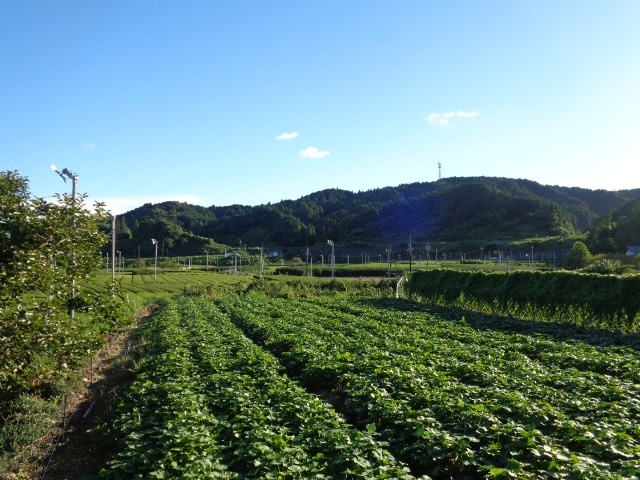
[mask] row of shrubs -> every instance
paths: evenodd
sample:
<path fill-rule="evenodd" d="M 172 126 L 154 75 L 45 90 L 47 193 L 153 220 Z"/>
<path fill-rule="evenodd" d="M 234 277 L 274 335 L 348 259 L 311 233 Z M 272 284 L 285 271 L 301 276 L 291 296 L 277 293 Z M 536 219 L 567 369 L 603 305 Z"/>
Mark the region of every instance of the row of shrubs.
<path fill-rule="evenodd" d="M 312 276 L 317 277 L 349 277 L 354 278 L 360 277 L 383 278 L 388 276 L 388 270 L 383 268 L 378 269 L 374 268 L 362 268 L 334 269 L 333 274 L 331 268 L 314 267 L 312 270 Z M 275 275 L 305 276 L 309 275 L 309 269 L 302 267 L 279 267 L 275 269 Z"/>
<path fill-rule="evenodd" d="M 454 305 L 495 314 L 525 317 L 537 320 L 567 322 L 582 326 L 602 328 L 613 331 L 640 332 L 640 275 L 621 276 L 592 274 L 564 271 L 549 272 L 521 271 L 506 273 L 488 273 L 480 271 L 462 271 L 438 269 L 413 273 L 405 285 L 405 292 L 414 298 L 442 305 Z"/>

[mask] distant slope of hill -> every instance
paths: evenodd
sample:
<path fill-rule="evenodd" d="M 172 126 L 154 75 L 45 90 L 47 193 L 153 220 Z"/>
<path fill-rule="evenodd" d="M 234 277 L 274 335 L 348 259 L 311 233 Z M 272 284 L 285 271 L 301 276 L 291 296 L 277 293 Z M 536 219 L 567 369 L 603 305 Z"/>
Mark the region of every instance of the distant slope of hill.
<path fill-rule="evenodd" d="M 618 191 L 592 190 L 579 188 L 542 185 L 529 180 L 488 177 L 453 177 L 431 182 L 415 183 L 377 189 L 356 193 L 338 189 L 329 189 L 312 193 L 298 199 L 256 206 L 239 205 L 202 207 L 176 202 L 166 202 L 155 205 L 148 204 L 126 213 L 124 218 L 133 238 L 164 238 L 176 244 L 176 238 L 183 238 L 187 234 L 202 238 L 209 238 L 220 244 L 275 245 L 300 246 L 325 243 L 328 238 L 345 245 L 363 246 L 405 241 L 411 235 L 415 241 L 456 241 L 470 239 L 487 240 L 508 240 L 569 234 L 587 231 L 602 217 L 617 211 L 630 201 L 640 197 L 640 189 Z"/>
<path fill-rule="evenodd" d="M 603 253 L 615 251 L 626 251 L 629 246 L 640 246 L 640 198 L 637 198 L 627 203 L 619 209 L 612 213 L 602 216 L 590 231 L 586 241 L 591 253 Z"/>

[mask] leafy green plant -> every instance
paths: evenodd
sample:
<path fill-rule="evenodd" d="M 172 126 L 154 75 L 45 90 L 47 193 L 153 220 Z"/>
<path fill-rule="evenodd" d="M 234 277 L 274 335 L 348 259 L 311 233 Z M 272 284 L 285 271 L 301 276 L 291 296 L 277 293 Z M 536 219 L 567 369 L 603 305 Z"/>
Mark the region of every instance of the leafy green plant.
<path fill-rule="evenodd" d="M 638 319 L 640 312 L 640 297 L 632 292 L 640 291 L 640 276 L 607 276 L 564 271 L 558 272 L 528 272 L 524 271 L 505 273 L 467 272 L 442 269 L 416 272 L 410 276 L 406 289 L 411 297 L 445 306 L 455 306 L 493 314 L 510 316 L 538 321 L 570 323 L 582 326 L 595 327 L 611 331 L 636 332 L 640 326 Z"/>
<path fill-rule="evenodd" d="M 0 471 L 7 475 L 11 473 L 17 473 L 21 468 L 21 463 L 33 455 L 37 454 L 40 440 L 50 433 L 54 418 L 60 413 L 57 405 L 37 395 L 27 394 L 20 396 L 13 401 L 5 411 L 3 418 L 3 424 L 0 430 Z"/>
<path fill-rule="evenodd" d="M 563 263 L 563 267 L 570 270 L 574 270 L 578 269 L 583 268 L 588 265 L 591 255 L 585 243 L 581 241 L 576 241 L 567 255 Z"/>
<path fill-rule="evenodd" d="M 592 273 L 604 275 L 610 274 L 613 275 L 618 275 L 636 272 L 634 267 L 627 265 L 623 265 L 621 261 L 617 260 L 613 260 L 605 258 L 601 258 L 582 268 L 582 272 L 587 273 Z"/>
<path fill-rule="evenodd" d="M 0 348 L 4 354 L 0 357 L 0 400 L 7 400 L 23 392 L 39 388 L 62 377 L 84 361 L 102 344 L 100 335 L 132 319 L 125 305 L 115 299 L 119 292 L 116 284 L 109 285 L 106 290 L 94 290 L 85 287 L 101 263 L 97 251 L 107 240 L 100 228 L 107 216 L 103 205 L 97 203 L 92 210 L 83 205 L 87 196 L 56 195 L 56 204 L 30 196 L 27 179 L 14 172 L 0 172 L 0 220 L 3 234 L 0 243 Z"/>
<path fill-rule="evenodd" d="M 636 350 L 612 346 L 604 348 L 577 342 L 559 341 L 553 336 L 532 336 L 514 333 L 512 319 L 500 330 L 500 319 L 486 317 L 462 318 L 456 313 L 449 318 L 430 314 L 428 307 L 411 302 L 325 299 L 290 301 L 252 296 L 239 300 L 217 299 L 217 303 L 250 338 L 278 356 L 290 376 L 297 378 L 310 390 L 322 392 L 349 421 L 363 430 L 371 424 L 397 457 L 408 464 L 414 474 L 428 473 L 439 478 L 462 477 L 476 478 L 483 474 L 495 477 L 539 478 L 545 476 L 599 478 L 625 478 L 638 472 L 640 445 L 635 439 L 638 431 L 631 419 L 638 413 L 636 381 L 640 366 Z"/>
<path fill-rule="evenodd" d="M 225 314 L 211 303 L 191 297 L 182 297 L 171 301 L 143 327 L 146 355 L 141 362 L 137 379 L 112 426 L 105 426 L 117 440 L 119 451 L 102 473 L 102 478 L 120 478 L 124 476 L 199 478 L 375 478 L 414 478 L 384 449 L 384 444 L 375 439 L 373 430 L 360 432 L 351 428 L 325 403 L 282 375 L 283 369 L 275 357 L 250 342 Z"/>
<path fill-rule="evenodd" d="M 27 179 L 16 172 L 0 172 L 0 352 L 0 467 L 2 475 L 21 471 L 20 461 L 27 463 L 43 439 L 54 430 L 59 419 L 53 417 L 70 387 L 77 379 L 77 370 L 87 362 L 103 344 L 106 334 L 132 322 L 131 311 L 121 299 L 118 283 L 108 283 L 102 288 L 90 288 L 91 280 L 100 265 L 98 250 L 107 240 L 101 228 L 106 216 L 104 205 L 96 204 L 92 209 L 85 206 L 86 196 L 57 195 L 54 203 L 30 196 Z"/>

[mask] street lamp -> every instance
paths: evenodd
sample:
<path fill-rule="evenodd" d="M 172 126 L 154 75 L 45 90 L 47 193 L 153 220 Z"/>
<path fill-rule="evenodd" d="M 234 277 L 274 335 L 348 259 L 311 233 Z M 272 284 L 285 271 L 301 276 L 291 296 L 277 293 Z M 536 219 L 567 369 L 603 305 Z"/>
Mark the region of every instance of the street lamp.
<path fill-rule="evenodd" d="M 155 253 L 154 272 L 154 283 L 157 283 L 157 259 L 158 245 L 158 241 L 155 239 L 151 239 L 152 243 L 155 247 Z"/>
<path fill-rule="evenodd" d="M 78 175 L 73 173 L 66 168 L 63 169 L 62 172 L 58 171 L 55 165 L 51 164 L 51 169 L 59 175 L 63 180 L 66 184 L 67 177 L 72 180 L 72 207 L 75 207 L 76 188 L 78 177 Z M 72 251 L 72 284 L 71 301 L 71 305 L 69 309 L 69 316 L 74 319 L 74 306 L 73 306 L 75 294 L 75 279 L 73 269 L 75 265 L 75 256 Z M 73 210 L 72 213 L 71 226 L 73 230 L 74 225 Z"/>
<path fill-rule="evenodd" d="M 76 187 L 78 179 L 78 175 L 73 173 L 66 168 L 64 168 L 61 172 L 57 169 L 55 165 L 51 164 L 51 169 L 59 175 L 63 180 L 66 184 L 67 177 L 72 180 L 72 197 L 73 205 L 75 206 Z"/>
<path fill-rule="evenodd" d="M 387 257 L 387 278 L 391 278 L 391 254 L 392 250 L 389 248 L 390 249 L 386 249 Z"/>
<path fill-rule="evenodd" d="M 332 280 L 334 277 L 334 268 L 335 262 L 334 249 L 335 245 L 333 241 L 331 240 L 327 240 L 327 243 L 332 247 L 331 260 L 331 266 Z"/>
<path fill-rule="evenodd" d="M 533 270 L 533 264 L 534 252 L 534 248 L 532 245 L 531 250 L 531 261 L 530 265 Z"/>

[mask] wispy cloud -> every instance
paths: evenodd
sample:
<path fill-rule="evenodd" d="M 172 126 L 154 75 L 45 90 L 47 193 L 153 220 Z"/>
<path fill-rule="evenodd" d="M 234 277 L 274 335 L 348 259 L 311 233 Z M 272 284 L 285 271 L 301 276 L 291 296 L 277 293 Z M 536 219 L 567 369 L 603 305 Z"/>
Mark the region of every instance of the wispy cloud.
<path fill-rule="evenodd" d="M 82 144 L 81 147 L 82 148 L 86 150 L 93 151 L 97 148 L 97 145 L 94 143 L 88 143 L 86 144 Z"/>
<path fill-rule="evenodd" d="M 294 132 L 287 133 L 287 132 L 281 134 L 276 137 L 276 140 L 289 140 L 297 138 L 299 135 L 299 133 L 294 131 Z"/>
<path fill-rule="evenodd" d="M 467 118 L 479 116 L 479 112 L 472 112 L 458 111 L 456 112 L 436 113 L 432 113 L 428 116 L 426 120 L 430 123 L 434 125 L 446 126 L 449 125 L 449 120 L 456 117 L 461 118 Z"/>
<path fill-rule="evenodd" d="M 322 158 L 331 154 L 327 151 L 322 151 L 315 147 L 309 147 L 304 150 L 300 151 L 300 157 L 303 158 L 311 158 L 315 159 Z"/>

